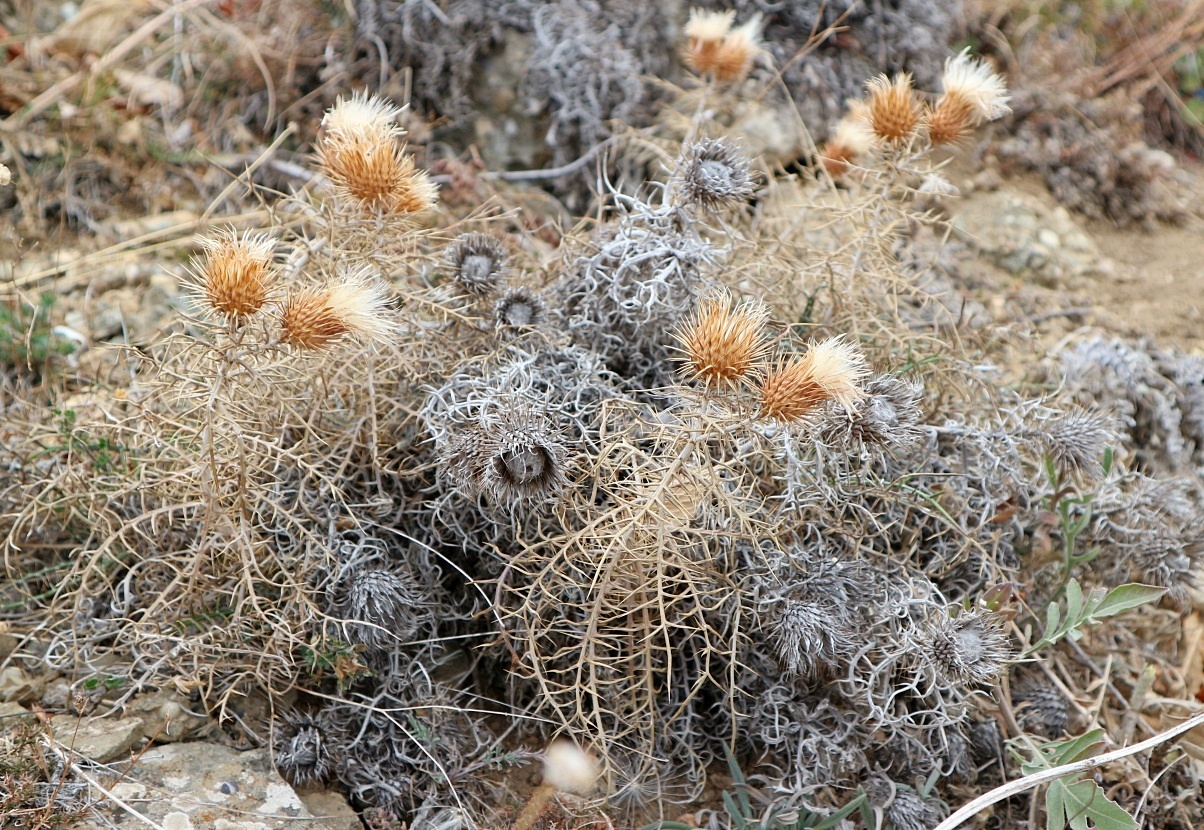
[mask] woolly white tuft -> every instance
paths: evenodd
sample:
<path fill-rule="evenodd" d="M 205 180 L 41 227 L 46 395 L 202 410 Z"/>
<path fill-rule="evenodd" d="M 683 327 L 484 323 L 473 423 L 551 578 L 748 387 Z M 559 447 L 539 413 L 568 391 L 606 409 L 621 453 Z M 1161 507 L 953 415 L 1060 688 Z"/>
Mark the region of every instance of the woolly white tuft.
<path fill-rule="evenodd" d="M 1012 111 L 1006 103 L 1010 100 L 1004 79 L 997 74 L 984 62 L 970 57 L 968 47 L 955 57 L 947 60 L 942 82 L 945 95 L 963 97 L 971 106 L 979 118 L 989 121 L 1001 118 Z"/>

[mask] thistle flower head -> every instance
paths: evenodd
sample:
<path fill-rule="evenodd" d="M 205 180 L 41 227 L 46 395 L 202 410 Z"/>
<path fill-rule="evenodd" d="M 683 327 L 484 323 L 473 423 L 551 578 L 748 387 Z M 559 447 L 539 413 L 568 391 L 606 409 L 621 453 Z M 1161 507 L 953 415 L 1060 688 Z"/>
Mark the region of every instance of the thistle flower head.
<path fill-rule="evenodd" d="M 745 203 L 755 192 L 756 183 L 754 175 L 750 172 L 748 159 L 724 138 L 698 140 L 683 148 L 676 185 L 678 191 L 687 203 L 713 212 Z"/>
<path fill-rule="evenodd" d="M 767 309 L 763 304 L 748 302 L 736 306 L 731 294 L 725 291 L 703 297 L 689 320 L 673 335 L 679 344 L 685 366 L 692 379 L 701 381 L 708 389 L 738 383 L 767 352 L 769 345 L 766 336 Z"/>
<path fill-rule="evenodd" d="M 913 445 L 920 437 L 919 424 L 922 415 L 919 404 L 923 394 L 923 385 L 888 375 L 878 375 L 864 385 L 865 396 L 856 403 L 854 409 L 848 410 L 845 418 L 833 418 L 825 427 L 824 433 L 826 442 L 833 445 L 843 445 L 852 439 L 865 445 L 902 448 Z"/>
<path fill-rule="evenodd" d="M 762 416 L 788 422 L 798 421 L 814 413 L 817 408 L 828 401 L 833 400 L 850 410 L 864 395 L 859 383 L 867 373 L 863 354 L 851 343 L 839 336 L 815 345 L 802 357 L 796 357 L 763 377 L 760 390 L 760 411 Z"/>
<path fill-rule="evenodd" d="M 685 30 L 688 42 L 683 59 L 687 67 L 701 75 L 713 70 L 720 46 L 724 38 L 729 32 L 735 16 L 735 10 L 715 12 L 695 8 L 690 10 L 690 15 Z"/>
<path fill-rule="evenodd" d="M 839 121 L 828 139 L 818 152 L 818 156 L 831 176 L 836 177 L 846 172 L 849 166 L 872 151 L 876 137 L 869 124 L 865 104 L 860 101 L 850 101 L 849 112 Z"/>
<path fill-rule="evenodd" d="M 1025 730 L 1034 734 L 1051 739 L 1056 739 L 1064 733 L 1069 723 L 1070 712 L 1068 703 L 1060 691 L 1045 678 L 1035 675 L 1027 675 L 1011 685 L 1011 701 L 1015 712 L 1018 725 Z"/>
<path fill-rule="evenodd" d="M 883 141 L 901 143 L 914 136 L 921 119 L 921 106 L 914 92 L 912 78 L 909 73 L 899 73 L 892 80 L 881 74 L 867 82 L 866 112 L 869 125 L 874 134 Z"/>
<path fill-rule="evenodd" d="M 754 16 L 740 26 L 730 30 L 725 36 L 719 46 L 714 59 L 713 71 L 716 79 L 723 82 L 736 82 L 744 79 L 751 69 L 754 61 L 762 50 L 759 40 L 761 21 L 760 14 Z"/>
<path fill-rule="evenodd" d="M 924 641 L 924 654 L 938 673 L 956 685 L 976 685 L 990 682 L 1004 669 L 1013 656 L 1004 616 L 985 609 L 976 609 L 962 612 L 955 618 L 943 612 L 930 622 Z"/>
<path fill-rule="evenodd" d="M 450 442 L 441 459 L 441 464 L 454 484 L 470 496 L 482 492 L 491 502 L 509 505 L 529 505 L 553 496 L 566 485 L 565 462 L 567 451 L 560 436 L 542 414 L 523 409 L 507 409 L 503 415 L 465 430 Z"/>
<path fill-rule="evenodd" d="M 524 286 L 517 286 L 507 290 L 498 300 L 494 308 L 495 325 L 500 329 L 520 329 L 538 326 L 546 319 L 547 311 L 543 300 L 534 292 Z"/>
<path fill-rule="evenodd" d="M 350 99 L 340 99 L 324 118 L 324 131 L 318 142 L 317 155 L 322 171 L 333 184 L 340 199 L 362 212 L 373 215 L 409 215 L 433 206 L 437 197 L 437 189 L 424 172 L 416 169 L 412 156 L 405 153 L 397 138 L 405 133 L 395 122 L 400 111 L 392 104 L 376 96 L 356 96 Z"/>
<path fill-rule="evenodd" d="M 200 244 L 205 253 L 203 261 L 193 264 L 194 289 L 201 305 L 208 311 L 232 320 L 243 319 L 257 313 L 266 303 L 276 277 L 273 261 L 276 241 L 268 234 L 245 232 L 240 236 L 233 228 L 217 233 L 214 237 L 202 239 Z"/>
<path fill-rule="evenodd" d="M 375 650 L 381 650 L 413 638 L 419 628 L 420 610 L 424 604 L 423 593 L 408 574 L 390 570 L 376 569 L 359 571 L 351 577 L 345 601 L 340 610 L 346 619 L 345 630 L 349 640 Z"/>
<path fill-rule="evenodd" d="M 305 350 L 319 350 L 344 336 L 357 337 L 367 340 L 384 341 L 395 332 L 395 326 L 386 318 L 388 299 L 384 286 L 365 269 L 359 269 L 345 274 L 339 279 L 325 286 L 302 288 L 286 298 L 279 312 L 282 341 L 294 347 Z"/>
<path fill-rule="evenodd" d="M 389 100 L 361 91 L 350 98 L 339 97 L 333 107 L 326 112 L 321 125 L 327 136 L 336 141 L 350 141 L 364 139 L 377 143 L 382 143 L 390 139 L 404 135 L 404 131 L 396 121 L 403 111 Z"/>
<path fill-rule="evenodd" d="M 934 105 L 926 108 L 924 119 L 931 142 L 935 145 L 954 143 L 979 124 L 1002 117 L 1010 111 L 1004 80 L 983 62 L 969 57 L 967 49 L 947 61 L 942 81 L 943 93 Z"/>
<path fill-rule="evenodd" d="M 829 603 L 794 599 L 785 602 L 776 620 L 773 637 L 779 659 L 788 674 L 812 675 L 819 665 L 832 665 L 852 650 L 854 639 L 853 632 L 844 616 Z"/>
<path fill-rule="evenodd" d="M 471 294 L 480 295 L 491 293 L 496 287 L 506 265 L 506 256 L 501 241 L 492 236 L 477 231 L 459 235 L 447 249 L 446 258 L 457 286 Z"/>
<path fill-rule="evenodd" d="M 579 795 L 588 795 L 593 789 L 600 773 L 598 759 L 572 742 L 564 738 L 553 741 L 545 750 L 543 768 L 543 782 L 557 791 Z"/>
<path fill-rule="evenodd" d="M 897 830 L 929 830 L 940 823 L 942 815 L 935 805 L 911 788 L 895 784 L 880 774 L 872 777 L 866 784 L 866 792 L 872 805 L 884 813 L 887 825 Z"/>
<path fill-rule="evenodd" d="M 303 714 L 291 714 L 276 723 L 273 736 L 273 759 L 278 771 L 292 786 L 303 787 L 324 782 L 334 770 L 335 762 L 326 731 L 316 718 Z"/>
<path fill-rule="evenodd" d="M 1116 420 L 1105 414 L 1079 408 L 1073 408 L 1042 424 L 1037 433 L 1055 467 L 1063 474 L 1079 475 L 1090 480 L 1097 478 L 1102 471 L 1101 461 L 1108 446 L 1116 444 L 1119 438 Z"/>

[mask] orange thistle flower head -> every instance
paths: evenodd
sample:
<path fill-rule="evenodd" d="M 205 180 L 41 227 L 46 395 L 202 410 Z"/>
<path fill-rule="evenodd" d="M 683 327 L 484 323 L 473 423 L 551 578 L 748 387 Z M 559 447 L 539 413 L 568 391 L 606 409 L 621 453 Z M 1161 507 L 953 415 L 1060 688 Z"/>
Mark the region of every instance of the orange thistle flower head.
<path fill-rule="evenodd" d="M 413 157 L 407 154 L 398 140 L 405 132 L 396 122 L 400 109 L 379 97 L 358 95 L 348 99 L 339 99 L 323 119 L 324 132 L 317 145 L 317 155 L 322 171 L 333 184 L 339 197 L 362 212 L 377 215 L 408 215 L 432 207 L 437 199 L 437 189 L 425 172 L 416 168 Z"/>
<path fill-rule="evenodd" d="M 383 342 L 395 332 L 395 325 L 386 317 L 388 301 L 384 286 L 372 275 L 370 269 L 362 268 L 345 273 L 330 285 L 305 287 L 288 297 L 280 309 L 281 338 L 285 343 L 303 350 L 319 351 L 334 341 L 347 336 Z"/>
<path fill-rule="evenodd" d="M 835 177 L 845 173 L 849 166 L 872 151 L 876 137 L 868 122 L 868 115 L 865 103 L 858 100 L 853 100 L 848 103 L 849 111 L 837 124 L 827 142 L 819 149 L 818 156 L 830 174 Z"/>
<path fill-rule="evenodd" d="M 859 385 L 868 372 L 863 354 L 852 344 L 840 336 L 815 345 L 802 357 L 796 357 L 768 374 L 762 381 L 760 392 L 761 416 L 787 422 L 797 422 L 814 413 L 817 408 L 828 401 L 836 401 L 849 410 L 866 394 Z"/>
<path fill-rule="evenodd" d="M 747 76 L 756 58 L 762 51 L 759 40 L 761 21 L 760 15 L 755 15 L 742 25 L 732 30 L 725 36 L 716 53 L 713 70 L 717 80 L 725 82 L 734 82 L 742 80 Z"/>
<path fill-rule="evenodd" d="M 912 78 L 909 73 L 900 73 L 892 80 L 883 75 L 878 76 L 867 82 L 867 119 L 873 133 L 882 140 L 894 143 L 904 142 L 913 136 L 921 119 L 921 106 L 913 90 Z"/>
<path fill-rule="evenodd" d="M 714 70 L 721 44 L 730 31 L 735 12 L 731 10 L 723 12 L 713 12 L 695 8 L 691 9 L 689 20 L 685 28 L 688 43 L 683 59 L 687 67 L 701 75 Z"/>
<path fill-rule="evenodd" d="M 673 335 L 680 345 L 684 367 L 692 379 L 701 381 L 708 389 L 737 384 L 766 353 L 769 345 L 766 336 L 767 309 L 761 303 L 745 302 L 737 307 L 731 293 L 723 291 L 703 297 L 689 321 Z"/>
<path fill-rule="evenodd" d="M 979 124 L 1002 117 L 1010 112 L 1006 87 L 1002 78 L 991 70 L 984 62 L 970 58 L 967 49 L 947 62 L 942 81 L 943 94 L 924 116 L 932 144 L 946 144 L 955 142 Z"/>
<path fill-rule="evenodd" d="M 241 236 L 231 227 L 199 242 L 205 255 L 202 261 L 193 265 L 194 281 L 192 285 L 200 305 L 206 310 L 231 320 L 245 319 L 257 313 L 267 303 L 276 275 L 273 260 L 276 241 L 267 233 L 244 232 Z"/>

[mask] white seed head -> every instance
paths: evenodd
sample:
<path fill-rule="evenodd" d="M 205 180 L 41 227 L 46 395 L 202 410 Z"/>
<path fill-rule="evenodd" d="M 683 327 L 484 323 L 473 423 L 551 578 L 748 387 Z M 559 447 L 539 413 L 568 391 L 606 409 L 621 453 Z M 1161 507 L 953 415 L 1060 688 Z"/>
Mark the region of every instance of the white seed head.
<path fill-rule="evenodd" d="M 597 759 L 571 741 L 564 739 L 558 739 L 549 745 L 544 754 L 543 781 L 557 791 L 580 795 L 586 795 L 592 790 L 599 776 L 600 771 Z"/>
<path fill-rule="evenodd" d="M 378 96 L 360 92 L 349 98 L 340 97 L 323 118 L 322 125 L 329 138 L 335 140 L 369 139 L 379 141 L 403 135 L 404 131 L 396 122 L 402 110 L 394 104 Z"/>
<path fill-rule="evenodd" d="M 704 42 L 719 42 L 728 34 L 735 16 L 735 10 L 716 12 L 695 8 L 690 10 L 690 16 L 684 32 L 689 39 Z"/>
<path fill-rule="evenodd" d="M 944 95 L 961 97 L 970 104 L 977 117 L 984 121 L 996 120 L 1010 113 L 1006 84 L 1001 76 L 995 73 L 985 62 L 969 57 L 969 48 L 947 61 L 942 81 Z"/>

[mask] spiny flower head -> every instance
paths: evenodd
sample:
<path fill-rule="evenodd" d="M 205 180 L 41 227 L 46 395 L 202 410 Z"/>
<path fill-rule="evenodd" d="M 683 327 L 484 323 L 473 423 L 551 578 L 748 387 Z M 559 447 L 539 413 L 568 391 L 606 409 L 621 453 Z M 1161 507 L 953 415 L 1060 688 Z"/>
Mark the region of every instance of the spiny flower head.
<path fill-rule="evenodd" d="M 1101 461 L 1108 446 L 1116 444 L 1119 440 L 1116 420 L 1105 414 L 1079 408 L 1073 408 L 1043 423 L 1037 432 L 1057 470 L 1064 475 L 1079 475 L 1089 480 L 1097 478 L 1102 471 Z"/>
<path fill-rule="evenodd" d="M 831 176 L 836 177 L 843 174 L 851 164 L 870 153 L 874 146 L 876 138 L 868 122 L 868 115 L 864 101 L 851 101 L 849 105 L 849 113 L 838 122 L 830 137 L 819 150 L 818 156 Z"/>
<path fill-rule="evenodd" d="M 1007 616 L 982 608 L 960 613 L 957 618 L 942 612 L 930 622 L 924 642 L 924 655 L 942 676 L 958 685 L 971 685 L 988 683 L 998 676 L 1012 658 L 1013 653 L 1007 631 Z"/>
<path fill-rule="evenodd" d="M 335 762 L 326 731 L 318 719 L 304 714 L 292 713 L 275 724 L 273 739 L 273 760 L 280 774 L 294 786 L 305 787 L 325 781 L 335 769 Z"/>
<path fill-rule="evenodd" d="M 760 303 L 745 302 L 737 306 L 731 294 L 725 291 L 704 297 L 689 320 L 674 336 L 679 344 L 687 370 L 693 379 L 701 381 L 708 389 L 738 383 L 767 352 L 766 323 L 769 311 Z"/>
<path fill-rule="evenodd" d="M 1070 720 L 1070 710 L 1068 702 L 1059 689 L 1042 676 L 1028 675 L 1011 684 L 1011 700 L 1019 726 L 1026 731 L 1051 739 L 1057 739 L 1066 731 Z"/>
<path fill-rule="evenodd" d="M 496 287 L 506 265 L 506 255 L 501 241 L 494 237 L 480 232 L 470 232 L 459 235 L 447 249 L 446 258 L 457 286 L 470 294 L 481 295 L 491 293 Z"/>
<path fill-rule="evenodd" d="M 590 753 L 580 748 L 572 741 L 561 738 L 552 742 L 544 752 L 543 782 L 557 791 L 579 795 L 587 795 L 592 791 L 600 773 L 598 760 Z"/>
<path fill-rule="evenodd" d="M 333 107 L 327 111 L 322 120 L 322 127 L 329 140 L 348 142 L 363 139 L 376 143 L 382 143 L 390 139 L 404 136 L 404 131 L 397 121 L 403 110 L 384 98 L 361 91 L 348 99 L 340 96 Z"/>
<path fill-rule="evenodd" d="M 821 405 L 832 399 L 850 410 L 864 395 L 859 383 L 867 373 L 864 356 L 854 345 L 841 337 L 836 337 L 815 345 L 802 357 L 796 357 L 769 373 L 762 381 L 760 391 L 760 412 L 762 416 L 786 422 L 797 422 L 810 415 Z"/>
<path fill-rule="evenodd" d="M 323 172 L 334 185 L 339 198 L 364 213 L 375 215 L 409 215 L 434 206 L 438 191 L 425 172 L 416 169 L 413 157 L 405 153 L 398 139 L 404 132 L 395 120 L 400 111 L 394 105 L 375 96 L 356 96 L 350 99 L 340 99 L 324 118 L 324 132 L 317 144 L 317 157 Z"/>
<path fill-rule="evenodd" d="M 201 240 L 200 244 L 205 253 L 203 261 L 193 265 L 194 282 L 193 287 L 202 306 L 212 312 L 232 320 L 243 319 L 253 315 L 264 307 L 276 277 L 273 261 L 276 241 L 267 233 L 244 232 L 241 236 L 232 228 Z"/>
<path fill-rule="evenodd" d="M 543 414 L 520 408 L 508 408 L 502 414 L 465 430 L 450 442 L 441 458 L 441 464 L 454 484 L 468 495 L 483 493 L 494 504 L 527 506 L 554 496 L 566 485 L 565 461 L 567 452 L 561 436 Z"/>
<path fill-rule="evenodd" d="M 955 142 L 977 125 L 1000 118 L 1010 112 L 1006 87 L 1002 78 L 983 62 L 969 57 L 969 48 L 947 61 L 942 81 L 943 93 L 934 106 L 929 107 L 924 117 L 932 144 L 946 144 Z"/>
<path fill-rule="evenodd" d="M 870 128 L 876 136 L 887 142 L 900 143 L 912 137 L 921 119 L 921 106 L 913 90 L 912 76 L 908 73 L 899 73 L 892 80 L 881 74 L 867 82 L 866 112 Z"/>
<path fill-rule="evenodd" d="M 679 166 L 677 189 L 687 203 L 699 206 L 709 211 L 716 211 L 746 202 L 755 192 L 755 179 L 749 168 L 749 161 L 741 152 L 723 138 L 698 140 L 684 147 Z"/>
<path fill-rule="evenodd" d="M 500 329 L 518 329 L 534 327 L 540 325 L 546 317 L 546 306 L 537 294 L 522 285 L 508 289 L 499 299 L 494 308 L 495 325 Z"/>
<path fill-rule="evenodd" d="M 685 30 L 688 41 L 683 59 L 688 68 L 700 74 L 711 73 L 718 81 L 729 82 L 742 80 L 751 69 L 754 60 L 762 51 L 759 42 L 760 16 L 756 15 L 741 26 L 732 29 L 735 11 L 713 12 L 692 8 Z"/>
<path fill-rule="evenodd" d="M 864 384 L 865 397 L 856 402 L 855 408 L 847 411 L 845 417 L 834 417 L 824 428 L 825 441 L 832 445 L 843 445 L 852 439 L 867 445 L 894 448 L 903 448 L 915 443 L 920 436 L 919 425 L 922 415 L 919 404 L 923 394 L 923 384 L 887 375 L 878 375 Z"/>
<path fill-rule="evenodd" d="M 690 16 L 685 29 L 688 42 L 683 59 L 687 67 L 701 75 L 713 69 L 720 46 L 724 38 L 729 32 L 735 16 L 735 10 L 716 12 L 695 8 L 690 10 Z"/>
<path fill-rule="evenodd" d="M 754 61 L 762 50 L 759 40 L 761 20 L 760 15 L 755 15 L 742 25 L 731 30 L 723 39 L 715 56 L 713 70 L 716 79 L 723 82 L 736 82 L 744 79 L 751 69 Z"/>
<path fill-rule="evenodd" d="M 383 341 L 394 333 L 395 327 L 387 317 L 388 299 L 384 285 L 372 275 L 370 269 L 359 269 L 347 273 L 328 285 L 304 287 L 286 298 L 279 312 L 282 340 L 289 345 L 304 350 L 319 350 L 346 335 L 368 340 Z"/>
<path fill-rule="evenodd" d="M 422 592 L 408 573 L 377 569 L 360 571 L 352 576 L 342 612 L 348 621 L 345 628 L 349 640 L 372 649 L 380 650 L 412 639 L 418 629 L 421 617 L 420 610 L 424 604 Z"/>

